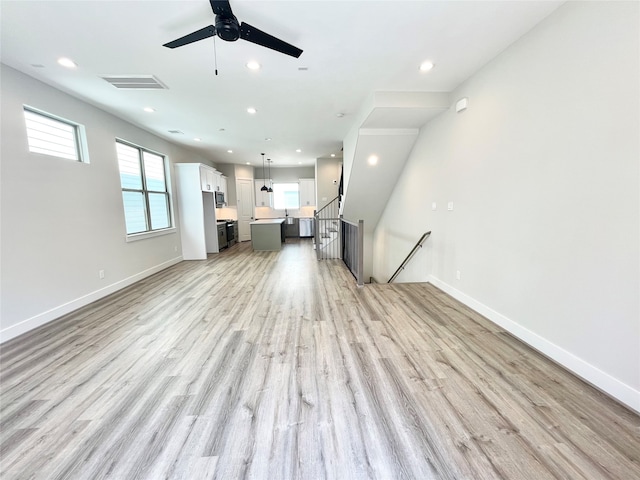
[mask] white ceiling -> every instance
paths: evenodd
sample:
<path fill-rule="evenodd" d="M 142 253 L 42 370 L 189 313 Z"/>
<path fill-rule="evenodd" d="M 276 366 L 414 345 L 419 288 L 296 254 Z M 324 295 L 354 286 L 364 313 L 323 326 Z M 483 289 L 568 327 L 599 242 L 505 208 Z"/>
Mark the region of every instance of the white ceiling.
<path fill-rule="evenodd" d="M 161 46 L 165 43 L 215 22 L 208 0 L 148 1 L 1 1 L 1 62 L 82 99 L 171 141 L 197 149 L 216 162 L 259 164 L 261 151 L 274 160 L 274 166 L 312 165 L 316 158 L 339 154 L 344 139 L 366 98 L 376 91 L 449 92 L 563 3 L 554 1 L 350 1 L 328 0 L 265 1 L 230 0 L 237 19 L 251 24 L 304 50 L 299 60 L 241 40 L 232 44 L 216 39 L 218 77 L 214 73 L 214 40 L 208 39 L 172 50 Z M 99 77 L 106 75 L 134 75 L 156 75 L 169 89 L 144 91 L 118 90 Z M 73 59 L 79 66 L 73 71 L 55 63 L 61 55 Z M 417 68 L 425 58 L 435 62 L 434 70 L 421 74 Z M 255 73 L 244 66 L 250 60 L 258 61 L 263 68 Z M 251 117 L 245 110 L 252 105 L 259 112 Z M 142 111 L 145 106 L 156 108 L 155 114 Z M 168 130 L 181 130 L 183 135 L 169 134 Z"/>

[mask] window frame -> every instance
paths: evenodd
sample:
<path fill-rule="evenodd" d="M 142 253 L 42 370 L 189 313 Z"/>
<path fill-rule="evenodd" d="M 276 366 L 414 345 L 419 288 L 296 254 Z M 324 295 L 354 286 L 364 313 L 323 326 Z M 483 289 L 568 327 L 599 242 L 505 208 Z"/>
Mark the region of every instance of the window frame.
<path fill-rule="evenodd" d="M 115 138 L 116 150 L 116 157 L 120 179 L 121 192 L 141 193 L 143 198 L 146 230 L 131 233 L 127 232 L 127 225 L 126 210 L 123 196 L 123 211 L 125 218 L 125 229 L 127 242 L 176 232 L 169 169 L 169 162 L 167 156 L 161 153 L 119 138 Z M 130 148 L 137 150 L 138 165 L 140 169 L 140 179 L 142 188 L 138 189 L 123 187 L 121 178 L 120 163 L 117 148 L 118 143 Z M 164 190 L 150 190 L 148 187 L 144 156 L 145 152 L 146 153 L 162 158 L 164 178 Z M 167 220 L 168 226 L 156 229 L 152 228 L 152 221 L 151 208 L 149 198 L 149 193 L 154 194 L 164 194 L 166 201 Z"/>
<path fill-rule="evenodd" d="M 73 121 L 45 111 L 25 104 L 23 104 L 23 117 L 25 121 L 25 129 L 27 136 L 27 148 L 30 154 L 42 155 L 75 162 L 89 164 L 89 158 L 86 139 L 86 132 L 83 125 Z M 76 158 L 70 158 L 52 153 L 48 153 L 32 150 L 32 145 L 29 139 L 32 138 L 30 134 L 30 129 L 28 122 L 27 113 L 39 116 L 51 121 L 57 122 L 72 129 L 73 133 L 73 146 L 76 154 Z"/>

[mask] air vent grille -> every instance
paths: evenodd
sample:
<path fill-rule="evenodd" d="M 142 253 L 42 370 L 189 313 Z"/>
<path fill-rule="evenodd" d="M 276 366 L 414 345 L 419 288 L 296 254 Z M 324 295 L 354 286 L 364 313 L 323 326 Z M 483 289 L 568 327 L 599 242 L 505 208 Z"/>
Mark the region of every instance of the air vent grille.
<path fill-rule="evenodd" d="M 102 76 L 103 79 L 118 89 L 135 89 L 139 90 L 152 89 L 150 90 L 161 89 L 169 89 L 161 81 L 152 75 L 125 75 L 121 76 Z"/>

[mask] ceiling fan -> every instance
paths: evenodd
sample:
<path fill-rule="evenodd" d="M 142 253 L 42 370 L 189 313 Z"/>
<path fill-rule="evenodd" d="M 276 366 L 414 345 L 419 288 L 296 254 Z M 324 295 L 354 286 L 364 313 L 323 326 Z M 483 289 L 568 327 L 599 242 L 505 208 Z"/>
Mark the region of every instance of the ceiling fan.
<path fill-rule="evenodd" d="M 223 40 L 231 42 L 238 40 L 239 38 L 297 58 L 302 54 L 303 50 L 266 33 L 244 22 L 239 23 L 232 11 L 229 1 L 224 0 L 220 1 L 214 0 L 210 0 L 211 7 L 215 15 L 215 25 L 210 25 L 187 35 L 162 45 L 169 48 L 180 47 L 207 38 L 212 37 L 216 35 Z"/>

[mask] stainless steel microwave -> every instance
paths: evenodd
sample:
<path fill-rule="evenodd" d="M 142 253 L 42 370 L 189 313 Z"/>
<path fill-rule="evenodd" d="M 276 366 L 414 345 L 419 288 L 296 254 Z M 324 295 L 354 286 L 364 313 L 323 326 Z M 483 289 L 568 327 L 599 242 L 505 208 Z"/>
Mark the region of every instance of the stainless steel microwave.
<path fill-rule="evenodd" d="M 225 206 L 225 203 L 224 192 L 219 191 L 215 191 L 215 200 L 216 208 L 220 208 Z"/>

